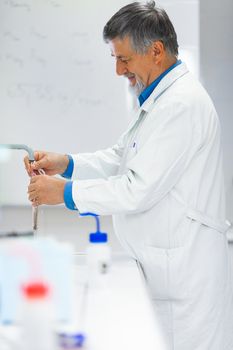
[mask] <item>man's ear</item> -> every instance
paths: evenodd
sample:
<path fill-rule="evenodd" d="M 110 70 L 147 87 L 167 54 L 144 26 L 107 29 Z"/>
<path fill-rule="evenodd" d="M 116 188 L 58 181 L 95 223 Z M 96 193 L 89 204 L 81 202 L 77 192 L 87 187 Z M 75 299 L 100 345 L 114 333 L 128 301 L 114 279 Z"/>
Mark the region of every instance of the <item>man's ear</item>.
<path fill-rule="evenodd" d="M 165 52 L 165 49 L 163 43 L 160 41 L 155 41 L 152 45 L 152 53 L 154 57 L 156 63 L 159 63 L 163 57 Z"/>

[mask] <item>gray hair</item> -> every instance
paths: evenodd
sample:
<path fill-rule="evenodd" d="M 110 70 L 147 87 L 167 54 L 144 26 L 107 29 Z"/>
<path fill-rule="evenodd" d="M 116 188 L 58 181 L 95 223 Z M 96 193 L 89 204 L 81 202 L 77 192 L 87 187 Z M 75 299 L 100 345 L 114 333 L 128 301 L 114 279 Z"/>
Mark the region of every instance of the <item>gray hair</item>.
<path fill-rule="evenodd" d="M 123 7 L 112 16 L 105 26 L 103 32 L 103 37 L 105 42 L 109 42 L 117 37 L 122 39 L 127 35 L 135 52 L 142 54 L 146 53 L 148 49 L 154 41 L 161 41 L 168 53 L 177 57 L 178 55 L 178 47 L 177 36 L 173 26 L 165 10 L 157 7 L 154 1 L 150 1 L 146 3 L 134 2 Z"/>

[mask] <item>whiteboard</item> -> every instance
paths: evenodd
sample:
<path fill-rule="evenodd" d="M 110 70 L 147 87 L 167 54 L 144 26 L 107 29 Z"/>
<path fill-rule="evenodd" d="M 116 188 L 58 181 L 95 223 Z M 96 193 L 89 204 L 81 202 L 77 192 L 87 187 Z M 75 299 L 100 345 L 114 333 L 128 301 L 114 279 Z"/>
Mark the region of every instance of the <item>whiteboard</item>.
<path fill-rule="evenodd" d="M 71 0 L 0 0 L 0 143 L 21 143 L 26 144 L 34 149 L 39 149 L 67 153 L 74 153 L 92 151 L 113 145 L 128 123 L 126 89 L 125 79 L 116 77 L 114 61 L 110 54 L 109 47 L 103 42 L 102 35 L 103 27 L 109 18 L 122 6 L 130 2 L 121 0 L 103 0 L 99 1 Z M 24 153 L 14 150 L 10 159 L 0 164 L 0 204 L 29 204 L 27 197 L 27 188 L 28 180 L 23 163 Z M 179 1 L 159 1 L 167 10 L 181 34 L 180 46 L 187 47 L 186 38 L 181 36 L 187 35 L 187 28 L 180 28 L 180 12 Z M 181 6 L 186 12 L 185 18 L 190 17 L 190 21 L 194 22 L 193 4 L 198 2 L 187 1 L 192 7 Z M 191 42 L 190 48 L 196 52 L 196 43 Z M 192 32 L 197 30 L 198 26 L 196 21 L 196 26 L 189 27 Z"/>

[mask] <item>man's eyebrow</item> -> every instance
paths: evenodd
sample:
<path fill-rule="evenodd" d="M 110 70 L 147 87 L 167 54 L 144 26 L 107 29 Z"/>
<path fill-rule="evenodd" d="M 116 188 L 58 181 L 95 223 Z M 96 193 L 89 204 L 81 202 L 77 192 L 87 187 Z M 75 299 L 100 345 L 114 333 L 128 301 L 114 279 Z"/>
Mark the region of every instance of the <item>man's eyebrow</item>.
<path fill-rule="evenodd" d="M 111 55 L 113 57 L 119 58 L 117 59 L 122 59 L 123 57 L 123 59 L 127 57 L 123 55 L 117 55 L 115 56 L 112 52 Z"/>

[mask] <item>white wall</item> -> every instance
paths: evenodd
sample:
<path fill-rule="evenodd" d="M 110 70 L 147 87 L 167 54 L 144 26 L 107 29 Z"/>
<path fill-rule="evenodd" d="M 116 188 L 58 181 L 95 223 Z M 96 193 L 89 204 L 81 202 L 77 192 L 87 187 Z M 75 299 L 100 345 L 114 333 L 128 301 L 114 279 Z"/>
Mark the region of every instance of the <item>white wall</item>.
<path fill-rule="evenodd" d="M 127 0 L 102 0 L 100 5 L 97 1 L 90 2 L 83 0 L 55 0 L 23 1 L 15 0 L 13 1 L 0 1 L 0 114 L 1 118 L 0 137 L 0 143 L 21 143 L 26 144 L 34 149 L 43 149 L 65 153 L 71 153 L 93 151 L 97 148 L 104 148 L 115 143 L 127 125 L 126 110 L 126 103 L 124 96 L 123 79 L 115 79 L 114 61 L 111 56 L 109 47 L 103 42 L 102 33 L 103 25 L 115 9 L 124 4 Z M 11 159 L 0 171 L 0 203 L 7 204 L 27 204 L 27 180 L 22 162 L 23 154 L 14 151 Z"/>
<path fill-rule="evenodd" d="M 198 78 L 199 74 L 199 64 L 200 36 L 199 32 L 200 28 L 199 21 L 200 14 L 199 7 L 199 0 L 162 0 L 155 2 L 161 5 L 167 12 L 175 28 L 177 34 L 179 47 L 179 58 L 183 60 L 186 64 L 191 72 L 195 74 Z"/>
<path fill-rule="evenodd" d="M 224 155 L 224 164 L 226 189 L 227 209 L 227 217 L 233 222 L 233 188 L 232 184 L 233 174 L 233 86 L 233 21 L 233 0 L 200 0 L 200 74 L 202 82 L 211 96 L 218 112 L 220 118 L 222 129 L 222 139 Z"/>

